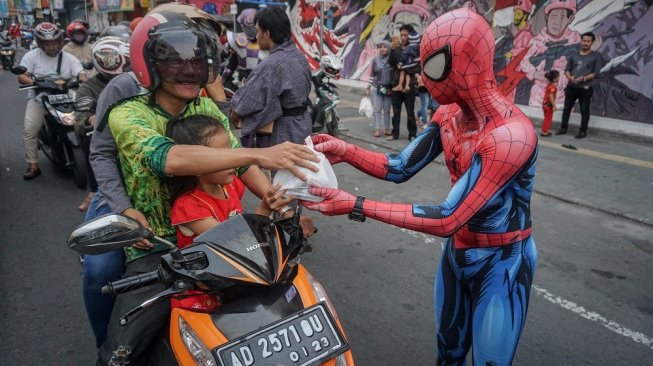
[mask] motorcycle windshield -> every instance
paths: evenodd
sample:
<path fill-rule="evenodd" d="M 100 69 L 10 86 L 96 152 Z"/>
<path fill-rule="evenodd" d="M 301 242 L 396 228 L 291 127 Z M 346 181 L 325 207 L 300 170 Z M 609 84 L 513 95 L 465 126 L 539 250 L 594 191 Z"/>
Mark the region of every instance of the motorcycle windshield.
<path fill-rule="evenodd" d="M 233 272 L 234 268 L 241 273 L 240 278 L 244 281 L 265 284 L 270 284 L 278 280 L 281 271 L 287 262 L 286 247 L 286 235 L 280 230 L 265 216 L 246 214 L 233 217 L 194 239 L 194 244 L 203 243 L 210 247 L 214 253 L 230 264 L 230 269 L 225 268 L 225 272 L 231 272 L 226 276 L 234 279 Z"/>

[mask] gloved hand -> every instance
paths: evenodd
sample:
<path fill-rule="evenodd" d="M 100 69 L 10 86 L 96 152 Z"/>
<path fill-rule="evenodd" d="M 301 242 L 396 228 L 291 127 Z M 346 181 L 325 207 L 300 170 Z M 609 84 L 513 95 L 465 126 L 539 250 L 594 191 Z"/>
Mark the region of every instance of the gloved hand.
<path fill-rule="evenodd" d="M 337 189 L 314 187 L 310 187 L 310 193 L 316 196 L 324 197 L 325 199 L 320 202 L 316 202 L 300 201 L 307 209 L 317 211 L 329 216 L 348 214 L 352 211 L 357 197 L 343 190 Z"/>
<path fill-rule="evenodd" d="M 312 139 L 314 146 L 314 150 L 324 153 L 327 158 L 332 165 L 342 162 L 349 162 L 353 158 L 355 149 L 356 149 L 355 145 L 351 144 L 339 139 L 326 134 L 312 135 Z"/>

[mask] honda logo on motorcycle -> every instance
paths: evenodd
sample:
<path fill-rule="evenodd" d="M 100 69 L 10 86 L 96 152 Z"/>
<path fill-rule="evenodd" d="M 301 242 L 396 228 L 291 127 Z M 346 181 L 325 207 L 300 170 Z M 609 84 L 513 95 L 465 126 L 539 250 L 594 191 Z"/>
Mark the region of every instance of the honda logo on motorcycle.
<path fill-rule="evenodd" d="M 249 252 L 260 248 L 264 246 L 269 246 L 269 244 L 267 243 L 258 243 L 249 247 L 245 248 L 247 252 Z"/>

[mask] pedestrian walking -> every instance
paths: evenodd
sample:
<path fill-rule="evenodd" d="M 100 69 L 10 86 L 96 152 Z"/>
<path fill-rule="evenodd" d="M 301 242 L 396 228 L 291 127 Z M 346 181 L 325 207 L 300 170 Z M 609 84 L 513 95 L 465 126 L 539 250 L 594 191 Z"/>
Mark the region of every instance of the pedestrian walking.
<path fill-rule="evenodd" d="M 581 124 L 579 132 L 574 138 L 579 139 L 586 138 L 590 115 L 590 105 L 593 92 L 594 81 L 598 74 L 601 66 L 601 60 L 599 54 L 591 50 L 591 48 L 596 38 L 592 32 L 586 32 L 581 37 L 580 51 L 568 57 L 567 67 L 565 73 L 568 84 L 565 90 L 565 99 L 562 117 L 561 127 L 557 134 L 560 135 L 567 133 L 569 119 L 571 111 L 577 99 L 580 105 L 581 119 Z"/>
<path fill-rule="evenodd" d="M 551 70 L 544 75 L 549 82 L 549 83 L 545 89 L 544 98 L 542 102 L 542 106 L 544 114 L 544 118 L 542 126 L 540 135 L 545 137 L 551 135 L 550 129 L 552 121 L 553 113 L 556 109 L 556 103 L 555 105 L 557 90 L 557 85 L 559 81 L 559 71 L 555 70 Z"/>
<path fill-rule="evenodd" d="M 384 132 L 385 136 L 392 136 L 390 111 L 392 104 L 391 89 L 394 78 L 395 71 L 389 61 L 391 56 L 390 49 L 390 42 L 384 40 L 378 43 L 377 47 L 378 55 L 372 60 L 370 83 L 367 88 L 367 94 L 372 100 L 375 131 L 373 137 L 380 137 L 382 127 Z M 381 119 L 383 114 L 383 125 Z"/>

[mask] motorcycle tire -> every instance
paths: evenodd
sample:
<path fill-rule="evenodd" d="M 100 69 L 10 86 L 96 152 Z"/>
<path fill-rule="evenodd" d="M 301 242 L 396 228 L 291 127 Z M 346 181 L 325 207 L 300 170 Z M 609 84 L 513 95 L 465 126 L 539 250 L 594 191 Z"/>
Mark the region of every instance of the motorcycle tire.
<path fill-rule="evenodd" d="M 14 64 L 15 61 L 13 57 L 7 62 L 8 64 L 7 70 L 8 69 L 9 69 L 13 68 Z"/>
<path fill-rule="evenodd" d="M 87 172 L 85 160 L 86 156 L 83 151 L 81 147 L 72 147 L 72 156 L 74 160 L 74 164 L 72 166 L 72 170 L 75 183 L 78 188 L 82 189 L 86 188 L 87 182 Z"/>
<path fill-rule="evenodd" d="M 339 136 L 339 118 L 334 110 L 330 114 L 330 120 L 326 124 L 327 133 L 332 136 L 338 138 Z"/>

